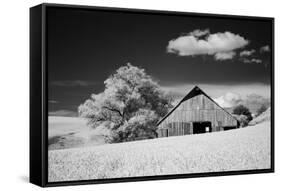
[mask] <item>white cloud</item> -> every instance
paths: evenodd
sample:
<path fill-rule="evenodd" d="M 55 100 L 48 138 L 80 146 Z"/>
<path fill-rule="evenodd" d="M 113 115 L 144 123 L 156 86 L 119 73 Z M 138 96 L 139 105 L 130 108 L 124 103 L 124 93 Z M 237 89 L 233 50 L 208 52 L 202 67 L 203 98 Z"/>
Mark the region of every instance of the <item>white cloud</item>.
<path fill-rule="evenodd" d="M 167 53 L 174 53 L 180 56 L 184 56 L 207 55 L 214 55 L 218 54 L 217 58 L 218 57 L 226 57 L 227 54 L 229 58 L 236 49 L 242 48 L 249 44 L 248 40 L 238 34 L 234 34 L 228 31 L 221 33 L 222 32 L 210 34 L 208 29 L 204 30 L 196 30 L 191 32 L 186 35 L 178 37 L 178 38 L 170 40 L 167 47 Z M 202 39 L 198 37 L 204 36 Z"/>
<path fill-rule="evenodd" d="M 189 33 L 189 35 L 199 37 L 206 35 L 210 33 L 210 30 L 209 29 L 201 30 L 197 29 Z"/>
<path fill-rule="evenodd" d="M 254 93 L 262 96 L 266 98 L 270 98 L 270 85 L 268 85 L 260 83 L 247 84 L 227 85 L 205 84 L 180 83 L 178 84 L 172 84 L 161 86 L 164 91 L 170 92 L 170 93 L 175 99 L 180 100 L 192 89 L 196 85 L 197 85 L 206 93 L 211 97 L 215 99 L 230 92 L 235 93 L 233 94 L 238 94 L 244 99 L 247 95 L 252 94 Z"/>
<path fill-rule="evenodd" d="M 217 104 L 218 103 L 221 107 L 225 108 L 229 108 L 235 106 L 236 106 L 242 102 L 242 98 L 241 98 L 240 94 L 232 93 L 233 92 L 229 92 L 224 95 L 214 99 L 214 102 L 215 100 Z"/>
<path fill-rule="evenodd" d="M 254 63 L 262 63 L 262 60 L 253 58 L 252 60 L 251 58 L 251 62 Z"/>
<path fill-rule="evenodd" d="M 238 93 L 227 92 L 227 93 L 219 97 L 214 99 L 221 107 L 226 108 L 232 108 L 241 104 L 249 108 L 252 113 L 256 113 L 257 110 L 263 105 L 269 106 L 270 104 L 270 99 L 255 93 L 250 94 L 243 97 Z"/>
<path fill-rule="evenodd" d="M 255 50 L 253 49 L 251 50 L 245 50 L 240 52 L 240 57 L 249 56 L 251 56 L 254 52 L 255 54 Z"/>
<path fill-rule="evenodd" d="M 231 52 L 220 52 L 216 53 L 214 57 L 215 57 L 216 60 L 226 60 L 231 59 L 237 54 L 233 51 L 229 51 Z"/>
<path fill-rule="evenodd" d="M 249 64 L 254 63 L 259 64 L 263 62 L 261 61 L 263 60 L 254 58 L 250 59 L 245 58 L 241 60 L 243 61 L 241 62 L 247 63 L 251 63 Z"/>
<path fill-rule="evenodd" d="M 260 51 L 261 53 L 265 52 L 269 52 L 270 50 L 270 49 L 269 45 L 266 45 L 262 47 L 261 46 Z"/>

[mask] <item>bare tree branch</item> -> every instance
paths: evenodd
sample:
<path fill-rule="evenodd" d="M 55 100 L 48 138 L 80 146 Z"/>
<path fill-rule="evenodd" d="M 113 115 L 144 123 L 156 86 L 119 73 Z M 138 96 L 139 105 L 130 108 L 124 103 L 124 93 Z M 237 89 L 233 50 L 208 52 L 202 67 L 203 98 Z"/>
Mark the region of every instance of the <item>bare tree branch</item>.
<path fill-rule="evenodd" d="M 108 110 L 118 113 L 123 119 L 123 116 L 121 112 L 122 111 L 117 110 L 119 109 L 112 108 L 105 106 L 104 106 L 101 108 L 108 109 Z"/>

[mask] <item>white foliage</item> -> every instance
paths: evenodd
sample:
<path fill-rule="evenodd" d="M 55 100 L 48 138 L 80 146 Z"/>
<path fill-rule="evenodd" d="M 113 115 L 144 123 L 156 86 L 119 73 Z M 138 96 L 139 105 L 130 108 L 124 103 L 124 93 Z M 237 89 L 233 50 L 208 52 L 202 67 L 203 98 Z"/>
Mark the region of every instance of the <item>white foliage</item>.
<path fill-rule="evenodd" d="M 130 130 L 130 134 L 135 134 L 131 131 L 139 131 L 135 127 L 144 128 L 145 124 L 149 131 L 152 130 L 156 131 L 155 127 L 152 128 L 154 122 L 154 127 L 157 121 L 166 114 L 171 106 L 171 100 L 167 94 L 161 90 L 157 82 L 153 81 L 152 77 L 145 73 L 145 70 L 131 65 L 130 63 L 120 68 L 104 82 L 105 86 L 104 92 L 91 95 L 91 99 L 86 100 L 85 103 L 80 105 L 78 109 L 80 116 L 89 118 L 89 123 L 94 129 L 105 122 L 109 122 L 114 125 L 107 126 L 110 130 L 118 132 L 120 136 L 128 136 L 129 132 L 127 130 Z M 122 132 L 126 131 L 126 135 Z"/>

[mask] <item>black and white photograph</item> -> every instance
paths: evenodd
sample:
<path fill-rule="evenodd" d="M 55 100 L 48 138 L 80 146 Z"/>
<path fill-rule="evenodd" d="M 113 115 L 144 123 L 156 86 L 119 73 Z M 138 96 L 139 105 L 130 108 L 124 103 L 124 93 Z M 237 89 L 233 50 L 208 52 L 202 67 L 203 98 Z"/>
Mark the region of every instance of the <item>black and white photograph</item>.
<path fill-rule="evenodd" d="M 187 190 L 194 191 L 269 191 L 281 187 L 281 148 L 281 120 L 280 116 L 281 110 L 281 72 L 281 39 L 281 13 L 278 1 L 247 1 L 243 0 L 227 1 L 223 0 L 199 1 L 174 0 L 170 1 L 135 0 L 126 1 L 122 0 L 107 1 L 101 0 L 15 0 L 1 1 L 0 14 L 1 28 L 0 32 L 1 124 L 0 190 L 38 191 L 42 190 L 75 191 L 176 191 Z"/>
<path fill-rule="evenodd" d="M 50 183 L 91 180 L 100 180 L 139 177 L 153 177 L 171 175 L 184 175 L 263 170 L 272 170 L 272 99 L 273 41 L 272 20 L 256 17 L 249 18 L 213 15 L 161 13 L 145 11 L 125 11 L 51 6 L 46 8 L 46 50 L 48 131 L 47 138 L 47 178 Z"/>

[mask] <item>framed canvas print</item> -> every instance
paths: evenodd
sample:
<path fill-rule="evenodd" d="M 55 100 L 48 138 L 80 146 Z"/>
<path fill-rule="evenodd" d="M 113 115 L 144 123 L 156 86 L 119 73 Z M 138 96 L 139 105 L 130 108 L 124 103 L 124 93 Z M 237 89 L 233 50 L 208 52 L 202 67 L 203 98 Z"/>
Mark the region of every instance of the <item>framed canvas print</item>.
<path fill-rule="evenodd" d="M 51 186 L 151 180 L 274 172 L 274 18 L 175 12 L 113 8 L 83 6 L 48 4 L 41 4 L 30 9 L 30 182 L 42 186 Z"/>

